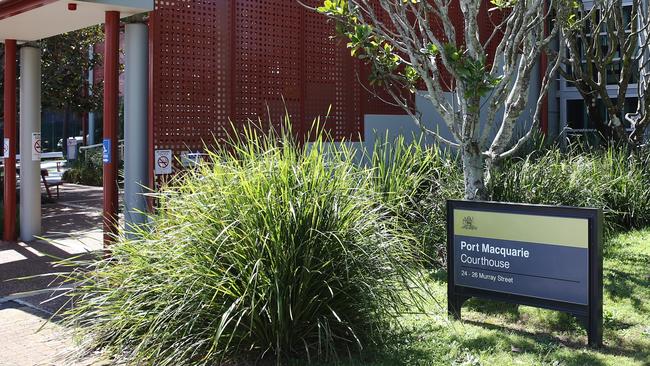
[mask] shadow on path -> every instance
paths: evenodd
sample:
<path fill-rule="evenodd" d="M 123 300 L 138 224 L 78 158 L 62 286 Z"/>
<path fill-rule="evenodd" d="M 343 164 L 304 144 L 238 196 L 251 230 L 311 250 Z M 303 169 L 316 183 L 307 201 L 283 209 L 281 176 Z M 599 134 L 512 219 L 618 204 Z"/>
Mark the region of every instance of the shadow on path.
<path fill-rule="evenodd" d="M 52 262 L 81 256 L 88 257 L 91 253 L 102 249 L 102 234 L 101 230 L 102 218 L 102 188 L 67 184 L 62 187 L 60 199 L 55 203 L 42 206 L 43 239 L 27 243 L 23 242 L 14 243 L 0 242 L 0 302 L 18 298 L 22 301 L 50 313 L 56 312 L 65 302 L 64 298 L 46 302 L 51 296 L 54 290 L 46 288 L 57 287 L 55 274 L 68 269 L 54 266 Z"/>

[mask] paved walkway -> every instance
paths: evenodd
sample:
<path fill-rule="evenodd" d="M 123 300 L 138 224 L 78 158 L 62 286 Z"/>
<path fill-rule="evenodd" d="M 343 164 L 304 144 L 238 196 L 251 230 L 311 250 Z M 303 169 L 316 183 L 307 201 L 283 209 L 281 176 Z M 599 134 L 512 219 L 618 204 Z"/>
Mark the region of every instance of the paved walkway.
<path fill-rule="evenodd" d="M 61 365 L 67 366 L 72 364 L 63 361 L 61 355 L 70 350 L 73 344 L 57 320 L 48 321 L 57 310 L 65 304 L 65 298 L 60 298 L 52 301 L 53 288 L 56 288 L 55 277 L 45 275 L 49 273 L 60 272 L 62 268 L 54 268 L 51 262 L 57 258 L 69 258 L 102 249 L 101 222 L 102 188 L 66 184 L 62 186 L 60 200 L 53 204 L 43 205 L 43 240 L 26 243 L 21 242 L 16 244 L 0 242 L 0 366 Z M 89 360 L 76 365 L 98 365 L 97 361 Z M 29 279 L 15 280 L 15 278 L 31 277 Z"/>

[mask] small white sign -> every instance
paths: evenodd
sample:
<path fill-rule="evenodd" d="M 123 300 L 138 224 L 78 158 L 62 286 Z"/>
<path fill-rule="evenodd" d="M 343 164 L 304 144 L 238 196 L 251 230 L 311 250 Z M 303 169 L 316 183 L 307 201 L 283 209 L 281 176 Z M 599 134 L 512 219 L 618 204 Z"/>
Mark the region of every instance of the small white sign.
<path fill-rule="evenodd" d="M 4 158 L 9 158 L 10 156 L 10 139 L 8 138 L 4 138 L 3 155 Z"/>
<path fill-rule="evenodd" d="M 155 174 L 158 175 L 164 175 L 172 173 L 172 150 L 155 150 L 154 160 Z"/>
<path fill-rule="evenodd" d="M 182 166 L 186 168 L 190 166 L 191 165 L 191 161 L 189 160 L 189 156 L 190 152 L 188 151 L 182 151 L 180 154 L 180 161 Z"/>
<path fill-rule="evenodd" d="M 78 141 L 74 138 L 68 138 L 67 141 L 67 159 L 70 160 L 76 160 L 77 158 L 77 147 Z"/>
<path fill-rule="evenodd" d="M 40 161 L 41 159 L 42 150 L 41 137 L 41 133 L 39 132 L 33 132 L 32 135 L 32 161 Z"/>

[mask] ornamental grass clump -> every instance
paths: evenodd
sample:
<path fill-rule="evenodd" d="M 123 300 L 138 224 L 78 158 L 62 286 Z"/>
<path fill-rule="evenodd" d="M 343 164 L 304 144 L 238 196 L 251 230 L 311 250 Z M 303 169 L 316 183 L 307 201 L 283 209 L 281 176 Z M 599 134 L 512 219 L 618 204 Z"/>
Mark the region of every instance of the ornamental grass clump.
<path fill-rule="evenodd" d="M 440 267 L 445 264 L 446 238 L 446 199 L 462 199 L 464 190 L 462 170 L 458 156 L 436 144 L 425 146 L 422 136 L 409 142 L 401 135 L 391 139 L 386 133 L 375 145 L 370 157 L 373 187 L 378 194 L 380 202 L 389 208 L 404 229 L 415 238 L 423 251 L 427 255 L 423 257 L 426 266 Z"/>
<path fill-rule="evenodd" d="M 603 209 L 605 220 L 605 233 L 608 237 L 620 231 L 644 227 L 650 224 L 650 169 L 648 163 L 650 156 L 647 152 L 642 150 L 632 153 L 624 147 L 611 147 L 587 150 L 572 145 L 572 150 L 565 152 L 553 147 L 544 151 L 538 151 L 522 158 L 514 159 L 495 171 L 492 187 L 492 199 L 498 201 L 516 202 L 584 207 L 594 207 Z"/>
<path fill-rule="evenodd" d="M 243 136 L 222 151 L 212 152 L 209 160 L 173 182 L 158 195 L 159 207 L 150 218 L 150 229 L 141 231 L 138 239 L 118 238 L 110 258 L 88 263 L 67 278 L 76 285 L 69 295 L 74 305 L 65 317 L 78 333 L 82 350 L 103 350 L 117 361 L 139 365 L 213 365 L 265 359 L 281 364 L 289 359 L 324 360 L 353 354 L 367 345 L 377 343 L 400 311 L 411 311 L 420 298 L 409 290 L 419 282 L 416 263 L 421 256 L 412 240 L 399 232 L 392 217 L 374 197 L 368 170 L 358 168 L 351 161 L 352 152 L 342 147 L 325 146 L 322 134 L 307 149 L 297 145 L 289 132 L 261 134 L 249 128 Z"/>

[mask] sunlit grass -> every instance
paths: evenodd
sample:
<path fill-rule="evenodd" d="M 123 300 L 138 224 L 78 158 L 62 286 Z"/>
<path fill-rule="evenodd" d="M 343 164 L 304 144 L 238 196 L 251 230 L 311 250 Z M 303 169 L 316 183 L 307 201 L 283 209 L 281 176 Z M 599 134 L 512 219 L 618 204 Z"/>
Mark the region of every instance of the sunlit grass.
<path fill-rule="evenodd" d="M 470 300 L 463 308 L 463 321 L 448 321 L 435 304 L 430 307 L 431 315 L 410 315 L 401 317 L 402 330 L 383 348 L 368 353 L 363 357 L 345 364 L 349 366 L 428 365 L 463 365 L 598 366 L 602 365 L 621 366 L 641 366 L 650 365 L 650 229 L 616 235 L 612 240 L 617 243 L 604 261 L 604 347 L 600 349 L 588 348 L 586 331 L 575 319 L 564 313 L 524 306 L 518 306 L 482 300 Z M 430 282 L 435 298 L 444 304 L 446 297 L 446 285 L 443 271 L 429 273 Z"/>

